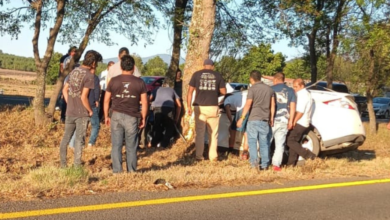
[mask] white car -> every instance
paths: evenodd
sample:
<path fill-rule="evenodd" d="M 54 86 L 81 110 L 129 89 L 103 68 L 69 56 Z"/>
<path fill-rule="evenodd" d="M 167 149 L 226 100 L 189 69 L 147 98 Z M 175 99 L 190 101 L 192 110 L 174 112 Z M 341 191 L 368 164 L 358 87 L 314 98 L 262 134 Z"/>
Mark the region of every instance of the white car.
<path fill-rule="evenodd" d="M 302 142 L 303 146 L 309 149 L 317 155 L 322 154 L 330 154 L 343 152 L 355 149 L 362 145 L 365 140 L 365 132 L 358 110 L 357 106 L 353 98 L 350 94 L 328 91 L 309 90 L 312 96 L 313 102 L 313 111 L 310 132 L 303 138 Z M 229 130 L 229 122 L 225 114 L 223 112 L 220 117 L 219 134 L 219 142 L 217 146 L 228 147 Z M 237 149 L 242 149 L 242 137 L 239 131 L 237 133 L 235 147 Z"/>

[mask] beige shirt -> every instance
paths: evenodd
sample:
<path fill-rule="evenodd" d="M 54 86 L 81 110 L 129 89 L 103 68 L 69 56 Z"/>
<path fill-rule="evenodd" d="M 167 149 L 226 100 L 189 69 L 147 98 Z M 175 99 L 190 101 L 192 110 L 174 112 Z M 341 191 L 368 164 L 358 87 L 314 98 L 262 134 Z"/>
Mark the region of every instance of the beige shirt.
<path fill-rule="evenodd" d="M 114 77 L 122 74 L 121 63 L 119 60 L 118 62 L 111 66 L 108 72 L 108 75 L 107 75 L 109 79 L 113 78 Z M 136 66 L 134 66 L 134 71 L 133 75 L 137 77 L 141 77 L 141 73 L 140 72 Z"/>

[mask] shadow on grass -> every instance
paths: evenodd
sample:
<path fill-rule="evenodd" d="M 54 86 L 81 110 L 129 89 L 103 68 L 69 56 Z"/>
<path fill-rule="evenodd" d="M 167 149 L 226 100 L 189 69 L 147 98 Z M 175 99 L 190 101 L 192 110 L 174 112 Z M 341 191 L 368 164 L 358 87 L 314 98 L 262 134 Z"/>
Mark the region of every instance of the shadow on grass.
<path fill-rule="evenodd" d="M 372 160 L 376 158 L 376 152 L 373 150 L 354 150 L 352 151 L 346 152 L 332 155 L 328 155 L 326 156 L 327 158 L 344 159 L 349 159 L 347 160 L 351 162 L 353 161 Z"/>

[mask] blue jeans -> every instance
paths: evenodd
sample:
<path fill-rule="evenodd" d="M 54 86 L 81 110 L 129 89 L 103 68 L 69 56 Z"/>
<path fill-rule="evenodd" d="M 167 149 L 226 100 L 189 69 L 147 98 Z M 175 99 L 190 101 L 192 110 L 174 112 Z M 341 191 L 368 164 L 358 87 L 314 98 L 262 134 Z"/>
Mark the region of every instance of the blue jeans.
<path fill-rule="evenodd" d="M 138 136 L 138 118 L 122 113 L 117 112 L 113 112 L 111 118 L 111 137 L 112 147 L 111 154 L 113 169 L 113 173 L 119 173 L 123 171 L 122 166 L 122 157 L 123 137 L 125 137 L 126 156 L 127 170 L 128 172 L 132 172 L 136 171 L 137 165 L 137 158 Z"/>
<path fill-rule="evenodd" d="M 272 132 L 270 136 L 270 140 L 269 143 L 271 143 L 273 138 L 274 140 L 275 138 L 275 148 L 274 153 L 272 159 L 272 164 L 275 166 L 280 167 L 281 164 L 283 159 L 283 155 L 285 148 L 286 138 L 288 131 L 288 124 L 283 122 L 274 122 L 274 126 L 272 128 Z"/>
<path fill-rule="evenodd" d="M 76 117 L 66 116 L 65 123 L 65 130 L 63 138 L 60 145 L 60 163 L 61 167 L 66 167 L 67 165 L 67 146 L 71 140 L 72 136 L 75 136 L 74 165 L 77 166 L 81 166 L 81 163 L 82 151 L 86 134 L 87 126 L 89 121 L 89 117 Z"/>
<path fill-rule="evenodd" d="M 250 163 L 252 167 L 258 167 L 259 163 L 258 151 L 257 147 L 257 143 L 259 143 L 259 148 L 261 159 L 261 168 L 267 168 L 269 164 L 269 153 L 270 149 L 269 138 L 268 136 L 270 131 L 270 127 L 267 121 L 248 121 L 247 128 L 246 133 L 247 131 L 249 149 L 250 159 Z"/>
<path fill-rule="evenodd" d="M 92 125 L 91 135 L 89 140 L 89 144 L 94 145 L 95 145 L 96 141 L 100 128 L 99 111 L 99 107 L 92 107 L 93 115 L 91 117 L 91 127 Z"/>

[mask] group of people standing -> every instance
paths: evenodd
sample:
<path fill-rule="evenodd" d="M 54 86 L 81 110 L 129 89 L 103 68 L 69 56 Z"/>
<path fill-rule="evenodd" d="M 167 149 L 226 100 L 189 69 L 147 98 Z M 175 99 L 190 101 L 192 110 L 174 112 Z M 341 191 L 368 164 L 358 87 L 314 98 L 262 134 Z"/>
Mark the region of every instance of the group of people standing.
<path fill-rule="evenodd" d="M 272 88 L 261 81 L 261 73 L 255 70 L 250 73 L 249 81 L 251 86 L 248 91 L 231 95 L 224 100 L 226 114 L 231 124 L 230 131 L 229 147 L 234 148 L 236 131 L 243 132 L 245 137 L 243 159 L 249 158 L 251 167 L 261 170 L 266 170 L 270 167 L 271 141 L 275 140 L 275 150 L 272 159 L 273 171 L 280 171 L 286 144 L 288 146 L 289 154 L 287 165 L 295 166 L 300 155 L 305 159 L 314 159 L 316 155 L 301 146 L 301 139 L 309 130 L 312 107 L 312 100 L 310 94 L 305 88 L 304 82 L 301 78 L 293 81 L 293 89 L 284 84 L 285 77 L 283 73 L 275 73 Z M 204 138 L 206 127 L 208 132 L 209 148 L 208 156 L 211 161 L 218 161 L 217 147 L 219 123 L 219 108 L 218 97 L 226 94 L 225 83 L 219 72 L 214 71 L 213 62 L 208 59 L 204 61 L 204 69 L 193 74 L 189 86 L 187 101 L 188 114 L 192 114 L 192 105 L 195 112 L 195 132 L 196 160 L 204 160 Z M 193 91 L 196 91 L 194 101 L 192 97 Z M 232 111 L 236 111 L 233 117 Z"/>
<path fill-rule="evenodd" d="M 140 78 L 141 74 L 135 65 L 135 61 L 127 48 L 120 48 L 118 55 L 119 61 L 116 63 L 110 62 L 106 71 L 101 72 L 100 79 L 95 74 L 98 63 L 102 61 L 102 56 L 96 51 L 87 51 L 81 65 L 75 67 L 66 78 L 62 92 L 67 105 L 65 121 L 65 132 L 60 145 L 60 167 L 67 167 L 67 147 L 73 135 L 75 140 L 74 149 L 74 166 L 80 166 L 85 137 L 89 120 L 92 126 L 91 139 L 95 141 L 100 127 L 99 122 L 104 116 L 104 123 L 111 128 L 111 157 L 114 174 L 123 172 L 122 163 L 122 155 L 123 141 L 125 142 L 126 154 L 127 172 L 134 172 L 137 168 L 137 150 L 139 143 L 140 131 L 147 125 L 150 106 L 153 110 L 154 122 L 152 145 L 168 147 L 174 135 L 174 125 L 179 122 L 182 105 L 181 98 L 175 91 L 179 91 L 178 86 L 173 89 L 166 84 L 148 94 L 145 82 Z M 248 90 L 245 104 L 238 105 L 231 96 L 225 99 L 225 109 L 237 110 L 234 119 L 230 111 L 226 111 L 231 124 L 231 129 L 247 133 L 247 143 L 243 146 L 248 146 L 251 166 L 261 170 L 268 169 L 270 158 L 270 141 L 274 137 L 276 147 L 272 162 L 274 170 L 280 170 L 286 136 L 289 149 L 289 156 L 288 165 L 295 165 L 299 155 L 307 159 L 316 157 L 313 153 L 303 148 L 300 143 L 302 137 L 308 129 L 310 123 L 311 101 L 310 93 L 304 88 L 303 80 L 297 78 L 294 82 L 294 88 L 295 92 L 284 84 L 284 77 L 283 73 L 277 73 L 274 78 L 274 84 L 272 88 L 261 82 L 261 75 L 259 71 L 251 71 L 250 76 L 250 82 L 252 86 Z M 218 136 L 220 109 L 218 97 L 226 95 L 226 84 L 220 73 L 214 70 L 214 64 L 212 60 L 206 58 L 203 69 L 194 73 L 189 83 L 187 101 L 187 115 L 195 114 L 195 135 L 196 161 L 204 161 L 205 134 L 208 134 L 208 159 L 212 161 L 218 161 Z M 176 80 L 176 84 L 182 84 L 181 79 Z M 95 144 L 90 142 L 88 146 L 92 148 Z"/>

